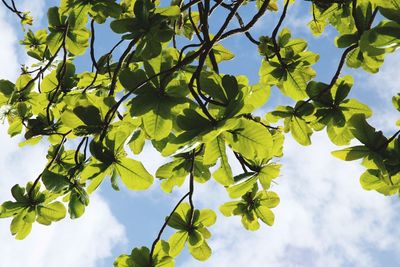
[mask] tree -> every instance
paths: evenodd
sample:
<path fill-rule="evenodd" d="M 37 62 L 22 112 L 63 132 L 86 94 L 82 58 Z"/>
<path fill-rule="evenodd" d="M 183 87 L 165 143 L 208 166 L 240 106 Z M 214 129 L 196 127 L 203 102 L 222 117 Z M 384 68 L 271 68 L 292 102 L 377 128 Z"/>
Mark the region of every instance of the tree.
<path fill-rule="evenodd" d="M 279 196 L 270 190 L 270 185 L 279 175 L 280 166 L 276 160 L 283 156 L 284 133 L 290 133 L 300 145 L 310 145 L 312 132 L 326 130 L 331 141 L 337 146 L 348 146 L 354 138 L 361 144 L 332 152 L 334 156 L 347 161 L 361 159 L 366 171 L 360 178 L 362 187 L 386 195 L 398 194 L 400 186 L 400 130 L 387 138 L 366 121 L 373 114 L 368 106 L 348 96 L 353 84 L 352 76 L 340 76 L 343 65 L 373 73 L 378 72 L 387 53 L 395 52 L 400 45 L 400 0 L 354 0 L 308 1 L 313 18 L 309 25 L 314 35 L 320 35 L 328 25 L 334 27 L 338 34 L 334 42 L 343 52 L 331 81 L 327 84 L 313 80 L 316 74 L 312 67 L 320 56 L 307 50 L 307 40 L 293 38 L 290 29 L 280 27 L 287 16 L 292 0 L 286 0 L 279 11 L 277 0 L 243 1 L 174 1 L 161 7 L 159 1 L 143 0 L 123 0 L 119 3 L 112 0 L 62 0 L 59 6 L 48 9 L 48 28 L 34 32 L 28 29 L 22 42 L 28 55 L 37 61 L 32 67 L 22 67 L 22 73 L 15 82 L 0 79 L 0 105 L 9 125 L 10 137 L 22 134 L 26 140 L 20 145 L 34 145 L 40 142 L 48 142 L 47 164 L 37 178 L 23 186 L 15 185 L 11 190 L 14 199 L 0 205 L 0 218 L 12 217 L 11 232 L 18 239 L 26 238 L 35 222 L 47 225 L 64 218 L 68 211 L 70 218 L 80 218 L 89 202 L 89 196 L 106 179 L 110 179 L 113 189 L 119 190 L 119 181 L 131 190 L 147 190 L 153 183 L 153 177 L 140 162 L 130 157 L 127 151 L 140 155 L 145 144 L 151 145 L 170 162 L 159 167 L 155 175 L 161 182 L 162 189 L 169 194 L 176 186 L 188 186 L 188 190 L 165 219 L 153 243 L 141 248 L 134 248 L 130 255 L 123 254 L 115 260 L 115 266 L 174 266 L 174 260 L 187 245 L 192 257 L 204 261 L 212 254 L 206 239 L 212 237 L 208 228 L 214 224 L 217 216 L 212 209 L 197 209 L 193 200 L 196 183 L 205 183 L 212 178 L 225 187 L 232 201 L 222 204 L 219 211 L 225 216 L 240 216 L 243 226 L 249 230 L 258 230 L 261 222 L 271 226 L 274 222 L 273 208 L 279 204 Z M 250 85 L 246 77 L 219 73 L 220 62 L 233 60 L 233 54 L 220 42 L 235 35 L 241 35 L 257 47 L 262 60 L 259 83 Z M 95 29 L 108 23 L 118 40 L 109 52 L 99 58 L 95 56 Z M 293 101 L 292 106 L 279 106 L 261 117 L 252 114 L 269 99 L 271 87 L 276 87 Z M 256 38 L 249 32 L 259 19 L 270 12 L 278 12 L 279 18 L 270 35 Z M 28 13 L 20 11 L 13 1 L 2 0 L 5 7 L 18 16 L 23 26 L 27 27 L 33 22 Z M 74 63 L 78 57 L 89 57 L 93 66 L 92 70 L 77 73 Z M 210 21 L 215 13 L 226 16 L 215 32 L 211 32 Z M 231 150 L 244 171 L 233 174 L 231 167 L 232 161 L 226 154 Z M 255 5 L 257 11 L 248 18 L 239 16 L 243 5 Z M 400 94 L 392 98 L 395 108 L 400 112 Z M 176 231 L 166 241 L 164 231 L 168 226 Z M 126 45 L 118 59 L 113 60 L 117 48 Z M 233 20 L 237 20 L 239 27 L 235 28 Z"/>

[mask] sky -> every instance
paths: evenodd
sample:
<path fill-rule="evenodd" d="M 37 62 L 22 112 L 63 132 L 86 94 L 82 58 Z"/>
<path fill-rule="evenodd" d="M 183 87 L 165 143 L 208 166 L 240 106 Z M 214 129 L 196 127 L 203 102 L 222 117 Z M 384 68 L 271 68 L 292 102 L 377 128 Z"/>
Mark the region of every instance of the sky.
<path fill-rule="evenodd" d="M 398 227 L 400 202 L 397 197 L 388 198 L 374 192 L 362 190 L 358 180 L 363 169 L 358 162 L 344 162 L 332 157 L 329 152 L 336 149 L 323 131 L 312 135 L 312 146 L 302 147 L 286 134 L 281 175 L 272 189 L 280 195 L 281 203 L 274 209 L 275 223 L 272 227 L 264 226 L 257 232 L 246 231 L 242 226 L 238 217 L 225 218 L 219 212 L 217 223 L 209 229 L 214 234 L 209 242 L 213 250 L 213 256 L 204 263 L 194 261 L 186 252 L 178 258 L 176 267 L 221 266 L 238 267 L 242 266 L 255 267 L 261 266 L 278 267 L 348 266 L 375 267 L 400 265 L 400 231 Z M 111 266 L 115 257 L 122 253 L 129 253 L 134 246 L 151 245 L 165 217 L 186 189 L 181 189 L 169 195 L 162 193 L 157 182 L 146 192 L 135 192 L 124 190 L 114 192 L 107 181 L 92 195 L 90 204 L 84 216 L 76 220 L 65 219 L 50 226 L 34 225 L 31 234 L 23 241 L 15 241 L 9 231 L 10 219 L 0 219 L 0 266 L 23 267 L 96 267 Z M 351 93 L 372 107 L 374 114 L 370 122 L 389 136 L 395 131 L 395 121 L 400 117 L 391 104 L 391 96 L 399 92 L 400 80 L 398 73 L 399 53 L 388 56 L 379 74 L 372 76 L 360 70 L 344 70 L 343 74 L 353 74 L 356 83 Z M 8 138 L 6 125 L 0 125 L 0 202 L 11 199 L 10 188 L 17 183 L 24 185 L 40 173 L 45 163 L 46 145 L 18 148 L 19 138 Z M 310 39 L 309 49 L 321 54 L 321 60 L 316 66 L 318 80 L 327 82 L 335 71 L 340 51 L 333 46 L 334 31 L 330 30 L 321 37 L 313 40 L 305 24 L 310 19 L 303 2 L 298 0 L 296 5 L 288 10 L 290 15 L 284 24 L 294 30 L 294 36 Z M 14 80 L 18 76 L 20 64 L 31 63 L 17 42 L 21 39 L 22 30 L 16 18 L 0 6 L 0 79 Z M 234 62 L 223 66 L 223 72 L 248 75 L 253 83 L 257 81 L 260 61 L 256 48 L 240 37 L 223 43 L 237 55 Z M 219 205 L 229 200 L 225 190 L 211 181 L 204 185 L 196 185 L 195 202 L 197 207 L 218 209 Z M 45 8 L 57 1 L 31 0 L 17 1 L 22 10 L 31 10 L 37 22 L 35 27 L 39 28 L 45 21 Z M 152 174 L 166 159 L 161 158 L 153 148 L 147 146 L 139 158 Z M 256 36 L 270 33 L 277 18 L 269 16 L 261 20 L 252 32 Z M 105 52 L 110 45 L 111 33 L 99 34 L 98 54 Z M 260 112 L 264 112 L 287 100 L 274 90 L 270 101 Z M 82 61 L 78 67 L 84 69 L 87 65 Z M 255 11 L 248 7 L 246 12 Z M 219 25 L 217 18 L 214 25 Z"/>

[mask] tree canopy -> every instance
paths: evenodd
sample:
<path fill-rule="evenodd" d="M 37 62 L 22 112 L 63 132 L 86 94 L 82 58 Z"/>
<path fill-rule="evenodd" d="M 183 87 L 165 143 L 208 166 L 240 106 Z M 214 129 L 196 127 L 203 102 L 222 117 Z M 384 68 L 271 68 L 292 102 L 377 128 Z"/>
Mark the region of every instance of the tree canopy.
<path fill-rule="evenodd" d="M 59 5 L 48 9 L 48 28 L 32 31 L 33 20 L 28 12 L 20 11 L 14 1 L 1 0 L 5 7 L 19 18 L 26 32 L 20 43 L 35 62 L 32 66 L 23 66 L 17 81 L 0 80 L 0 98 L 1 116 L 9 124 L 8 133 L 11 137 L 22 135 L 25 139 L 20 145 L 48 144 L 47 163 L 42 172 L 25 185 L 16 185 L 10 189 L 14 199 L 0 205 L 0 218 L 12 218 L 10 229 L 16 239 L 24 239 L 30 232 L 34 223 L 49 225 L 66 217 L 80 218 L 89 204 L 90 195 L 107 179 L 116 191 L 121 185 L 132 190 L 147 190 L 158 178 L 163 191 L 170 193 L 177 187 L 188 187 L 187 192 L 166 215 L 158 233 L 148 233 L 155 236 L 154 242 L 133 249 L 131 253 L 119 256 L 113 264 L 118 267 L 174 266 L 174 260 L 186 246 L 195 260 L 206 261 L 213 252 L 207 242 L 218 214 L 211 209 L 197 209 L 193 197 L 196 185 L 213 179 L 224 188 L 232 201 L 221 204 L 219 211 L 223 216 L 240 216 L 244 228 L 251 231 L 259 229 L 261 223 L 272 226 L 274 222 L 273 210 L 279 203 L 279 196 L 269 188 L 279 174 L 285 134 L 289 133 L 301 146 L 311 145 L 313 132 L 325 130 L 332 143 L 343 148 L 332 152 L 333 156 L 346 161 L 360 160 L 366 171 L 360 177 L 361 187 L 389 196 L 400 193 L 400 130 L 387 137 L 367 122 L 372 115 L 371 109 L 360 101 L 349 97 L 354 78 L 340 75 L 344 65 L 373 74 L 378 72 L 388 54 L 396 52 L 400 44 L 400 0 L 298 0 L 309 6 L 313 18 L 308 24 L 311 32 L 316 36 L 322 35 L 327 26 L 336 29 L 335 45 L 343 51 L 329 83 L 317 82 L 314 67 L 320 56 L 307 49 L 307 40 L 293 37 L 290 29 L 281 26 L 290 13 L 290 6 L 295 0 L 246 0 L 226 1 L 174 0 L 170 2 L 153 0 L 61 0 Z M 234 59 L 234 55 L 222 42 L 238 34 L 259 52 L 261 64 L 258 83 L 250 84 L 248 77 L 221 73 L 220 64 Z M 168 162 L 158 168 L 154 176 L 141 162 L 131 156 L 141 154 L 145 145 L 153 146 Z M 96 57 L 96 30 L 99 26 L 114 32 L 115 44 L 104 56 Z M 275 12 L 279 17 L 277 24 L 265 29 L 266 35 L 255 37 L 249 32 L 259 20 Z M 292 105 L 280 105 L 271 110 L 264 110 L 272 88 L 278 88 L 281 93 L 291 99 Z M 90 60 L 93 68 L 78 73 L 75 63 L 81 58 Z M 212 18 L 217 15 L 224 18 L 216 31 L 211 33 Z M 240 12 L 244 6 L 252 6 L 253 15 L 243 17 Z M 393 96 L 393 107 L 400 112 L 400 94 Z M 243 167 L 240 173 L 232 172 L 232 163 Z M 174 232 L 169 237 L 164 234 L 168 226 Z M 263 110 L 263 116 L 254 115 L 255 110 Z M 353 140 L 358 140 L 358 146 L 349 146 Z"/>

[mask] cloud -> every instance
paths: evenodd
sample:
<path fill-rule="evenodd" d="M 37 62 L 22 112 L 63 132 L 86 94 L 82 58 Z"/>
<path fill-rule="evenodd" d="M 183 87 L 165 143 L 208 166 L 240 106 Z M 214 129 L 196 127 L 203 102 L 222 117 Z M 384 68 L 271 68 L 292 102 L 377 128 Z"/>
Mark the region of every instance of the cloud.
<path fill-rule="evenodd" d="M 367 75 L 361 71 L 355 72 L 354 76 L 356 79 L 356 85 L 358 88 L 358 94 L 363 97 L 363 101 L 373 107 L 374 107 L 374 115 L 371 119 L 372 124 L 379 129 L 389 132 L 393 132 L 397 130 L 395 124 L 395 123 L 399 118 L 399 113 L 395 111 L 392 102 L 392 97 L 400 92 L 400 77 L 398 73 L 398 63 L 400 59 L 400 54 L 398 49 L 395 53 L 387 55 L 384 63 L 377 74 Z"/>
<path fill-rule="evenodd" d="M 1 33 L 0 52 L 0 56 L 2 63 L 0 66 L 0 75 L 1 75 L 0 79 L 6 79 L 4 78 L 12 79 L 17 77 L 18 71 L 18 67 L 19 67 L 16 55 L 17 53 L 16 47 L 17 45 L 17 41 L 16 34 L 14 30 L 7 20 L 8 20 L 9 15 L 5 9 L 1 7 L 0 12 L 0 23 Z"/>
<path fill-rule="evenodd" d="M 369 75 L 364 84 L 367 88 L 367 90 L 378 92 L 380 93 L 375 95 L 384 100 L 391 99 L 392 96 L 400 92 L 400 77 L 398 74 L 398 63 L 400 59 L 400 54 L 398 49 L 395 53 L 387 55 L 384 63 L 377 74 Z M 358 76 L 366 76 L 361 74 Z"/>
<path fill-rule="evenodd" d="M 262 227 L 258 232 L 248 232 L 242 228 L 239 217 L 225 218 L 220 214 L 216 225 L 210 228 L 213 234 L 210 244 L 213 249 L 213 255 L 205 265 L 210 267 L 219 266 L 246 266 L 250 267 L 265 266 L 275 267 L 300 266 L 382 266 L 379 253 L 398 253 L 400 249 L 398 242 L 400 232 L 396 227 L 399 216 L 396 211 L 399 207 L 399 203 L 374 192 L 365 191 L 359 186 L 358 178 L 363 170 L 357 163 L 342 162 L 330 156 L 330 151 L 335 149 L 323 132 L 314 136 L 312 146 L 307 148 L 299 146 L 290 137 L 286 142 L 282 173 L 277 184 L 271 189 L 281 196 L 281 203 L 274 211 L 276 217 L 274 227 Z M 208 185 L 196 190 L 198 205 L 216 208 L 225 201 L 229 201 L 224 190 L 218 187 Z M 181 266 L 205 266 L 193 260 L 189 260 Z M 400 258 L 393 257 L 391 261 L 400 263 Z"/>
<path fill-rule="evenodd" d="M 42 0 L 33 0 L 29 1 L 24 1 L 22 2 L 20 7 L 18 7 L 20 11 L 24 12 L 29 11 L 31 16 L 33 16 L 35 24 L 39 23 L 44 16 L 45 14 L 44 10 L 46 3 L 46 1 Z M 56 4 L 56 1 L 52 0 L 48 1 L 47 5 Z"/>

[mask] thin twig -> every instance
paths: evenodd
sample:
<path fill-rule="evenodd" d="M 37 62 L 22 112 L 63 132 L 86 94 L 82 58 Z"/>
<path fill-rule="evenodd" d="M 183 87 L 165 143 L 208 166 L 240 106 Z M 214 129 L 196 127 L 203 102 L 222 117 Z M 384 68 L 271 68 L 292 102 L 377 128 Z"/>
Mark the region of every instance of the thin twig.
<path fill-rule="evenodd" d="M 152 246 L 150 252 L 150 261 L 152 261 L 153 256 L 155 247 L 159 240 L 160 240 L 163 233 L 172 215 L 183 201 L 189 196 L 190 192 L 187 192 L 177 203 L 173 209 L 170 213 L 170 214 L 166 219 L 159 232 L 155 240 L 153 241 Z"/>
<path fill-rule="evenodd" d="M 58 145 L 55 151 L 54 155 L 51 160 L 46 166 L 45 168 L 39 175 L 35 180 L 33 184 L 28 193 L 29 200 L 30 199 L 32 199 L 32 196 L 33 192 L 39 181 L 43 175 L 44 171 L 51 167 L 51 166 L 55 161 L 58 157 L 62 147 L 66 140 L 67 135 L 72 131 L 70 131 L 65 134 L 64 134 L 62 139 Z"/>

